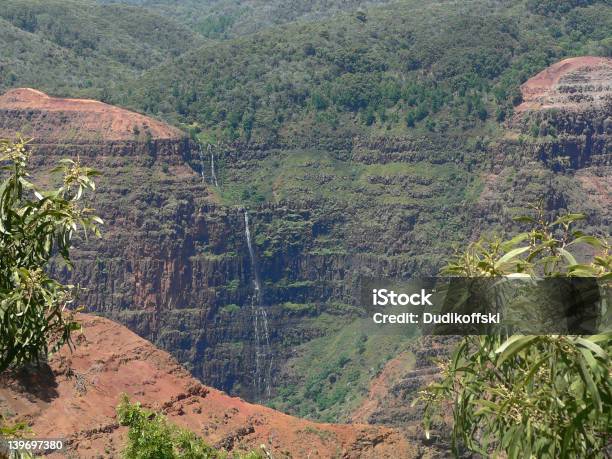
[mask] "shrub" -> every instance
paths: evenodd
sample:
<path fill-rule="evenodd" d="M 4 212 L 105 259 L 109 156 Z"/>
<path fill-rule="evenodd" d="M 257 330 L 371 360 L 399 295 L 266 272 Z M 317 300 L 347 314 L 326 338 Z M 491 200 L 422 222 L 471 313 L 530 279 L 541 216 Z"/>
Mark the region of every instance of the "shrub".
<path fill-rule="evenodd" d="M 50 277 L 47 268 L 51 257 L 57 254 L 71 267 L 69 252 L 74 238 L 80 229 L 86 235 L 88 230 L 99 236 L 98 226 L 103 222 L 91 210 L 81 206 L 80 202 L 85 190 L 96 190 L 92 177 L 97 174 L 92 169 L 81 166 L 78 161 L 63 159 L 55 170 L 63 173 L 63 185 L 55 191 L 39 191 L 30 180 L 27 168 L 30 152 L 25 141 L 21 140 L 16 143 L 0 141 L 0 160 L 5 177 L 0 186 L 0 258 L 2 262 L 0 269 L 0 372 L 35 360 L 69 341 L 71 332 L 79 327 L 66 308 L 75 300 L 74 286 L 64 285 Z"/>
<path fill-rule="evenodd" d="M 463 446 L 486 457 L 502 453 L 510 458 L 523 457 L 556 458 L 599 457 L 610 442 L 612 427 L 612 400 L 611 367 L 612 331 L 594 336 L 468 336 L 461 341 L 449 362 L 443 363 L 441 381 L 433 383 L 420 395 L 426 406 L 426 428 L 440 413 L 452 413 L 453 422 L 452 439 L 456 455 Z M 519 218 L 530 225 L 530 229 L 508 241 L 482 240 L 473 244 L 446 267 L 445 274 L 472 277 L 507 276 L 546 277 L 573 276 L 598 278 L 605 289 L 610 287 L 612 260 L 607 241 L 572 230 L 573 223 L 583 218 L 580 214 L 566 214 L 551 222 L 539 208 L 536 216 Z M 590 263 L 579 263 L 569 251 L 579 244 L 587 244 L 599 252 Z"/>
<path fill-rule="evenodd" d="M 117 408 L 117 418 L 120 424 L 129 428 L 127 444 L 123 453 L 124 459 L 220 459 L 224 458 L 247 459 L 259 459 L 265 456 L 255 452 L 229 454 L 215 449 L 209 446 L 199 437 L 190 431 L 179 427 L 169 422 L 165 416 L 143 408 L 139 403 L 131 403 L 128 397 L 124 394 Z"/>

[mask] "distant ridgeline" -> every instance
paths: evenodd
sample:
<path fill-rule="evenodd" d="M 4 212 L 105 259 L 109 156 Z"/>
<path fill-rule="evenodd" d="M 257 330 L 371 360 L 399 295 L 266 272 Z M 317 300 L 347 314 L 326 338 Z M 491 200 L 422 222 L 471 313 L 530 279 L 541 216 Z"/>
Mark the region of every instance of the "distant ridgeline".
<path fill-rule="evenodd" d="M 204 46 L 184 54 L 144 74 L 115 94 L 114 101 L 163 115 L 173 121 L 192 124 L 195 130 L 220 139 L 247 141 L 269 145 L 299 145 L 327 147 L 356 136 L 395 137 L 399 135 L 441 137 L 469 134 L 486 138 L 495 134 L 492 125 L 505 119 L 512 113 L 512 106 L 521 102 L 520 84 L 545 67 L 569 55 L 592 54 L 610 55 L 612 50 L 607 32 L 612 24 L 609 5 L 602 1 L 568 3 L 562 14 L 555 12 L 555 4 L 545 7 L 517 2 L 474 1 L 453 3 L 404 1 L 389 6 L 368 9 L 365 14 L 342 14 L 334 18 L 273 28 L 257 34 Z"/>

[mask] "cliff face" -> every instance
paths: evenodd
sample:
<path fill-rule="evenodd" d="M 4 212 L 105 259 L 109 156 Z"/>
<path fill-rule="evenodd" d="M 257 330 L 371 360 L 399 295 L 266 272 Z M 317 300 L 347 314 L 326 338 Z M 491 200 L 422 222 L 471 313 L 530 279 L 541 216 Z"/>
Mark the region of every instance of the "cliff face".
<path fill-rule="evenodd" d="M 406 272 L 415 269 L 409 259 L 378 259 L 373 253 L 384 253 L 387 243 L 395 253 L 409 246 L 409 239 L 394 239 L 397 228 L 376 234 L 384 219 L 393 209 L 382 210 L 379 224 L 363 233 L 350 222 L 357 217 L 345 206 L 319 206 L 314 202 L 303 201 L 298 193 L 285 203 L 261 205 L 250 211 L 250 238 L 247 242 L 245 214 L 239 206 L 219 206 L 219 187 L 212 186 L 212 158 L 174 129 L 139 115 L 92 101 L 54 99 L 31 89 L 11 91 L 0 99 L 0 137 L 15 137 L 19 131 L 34 137 L 34 167 L 42 182 L 52 183 L 54 179 L 46 174 L 59 158 L 73 155 L 102 172 L 92 204 L 106 223 L 102 239 L 80 243 L 73 256 L 77 267 L 72 274 L 60 265 L 53 267 L 59 276 L 84 286 L 80 300 L 86 309 L 116 319 L 171 353 L 204 382 L 255 401 L 273 395 L 281 380 L 276 376 L 297 346 L 331 332 L 354 319 L 341 305 L 354 304 L 359 295 L 358 283 L 359 275 Z M 223 158 L 229 175 L 248 165 L 252 168 L 275 152 L 263 147 Z M 255 273 L 262 278 L 261 309 L 253 310 Z M 254 248 L 254 261 L 249 254 L 249 241 Z"/>
<path fill-rule="evenodd" d="M 554 65 L 535 76 L 522 85 L 522 90 L 524 102 L 518 106 L 511 125 L 514 129 L 537 138 L 536 153 L 538 158 L 550 167 L 559 170 L 570 169 L 574 170 L 600 166 L 605 167 L 611 165 L 609 140 L 612 133 L 612 60 L 598 57 L 569 58 Z"/>
<path fill-rule="evenodd" d="M 474 238 L 482 231 L 497 227 L 507 229 L 514 225 L 511 218 L 528 203 L 536 204 L 541 197 L 547 210 L 570 210 L 586 213 L 588 230 L 609 237 L 612 218 L 612 59 L 593 57 L 582 57 L 564 60 L 539 73 L 522 85 L 523 103 L 516 108 L 514 116 L 507 125 L 503 137 L 489 147 L 490 162 L 482 174 L 483 188 L 476 203 L 470 210 L 474 223 Z M 418 422 L 422 414 L 419 407 L 409 406 L 422 386 L 435 378 L 439 371 L 430 359 L 447 355 L 455 340 L 444 337 L 425 337 L 417 340 L 410 347 L 414 364 L 405 354 L 391 360 L 372 382 L 367 398 L 353 411 L 353 421 L 400 426 L 405 428 L 409 436 L 418 435 Z M 434 431 L 435 445 L 444 445 L 445 431 Z"/>
<path fill-rule="evenodd" d="M 579 209 L 588 215 L 590 226 L 604 230 L 610 227 L 612 215 L 611 174 L 612 168 L 612 59 L 596 57 L 579 57 L 564 60 L 539 73 L 522 85 L 523 101 L 508 124 L 505 135 L 492 149 L 493 157 L 491 170 L 485 177 L 485 185 L 480 201 L 491 210 L 512 207 L 532 196 L 532 201 L 544 190 L 545 204 L 551 209 Z"/>
<path fill-rule="evenodd" d="M 2 114 L 0 128 L 5 132 L 18 132 L 41 141 L 53 143 L 65 143 L 70 142 L 85 143 L 99 141 L 109 142 L 114 141 L 135 141 L 142 135 L 147 138 L 176 140 L 184 136 L 181 131 L 166 124 L 137 113 L 132 112 L 94 100 L 58 98 L 51 97 L 40 91 L 29 88 L 21 88 L 8 91 L 0 97 L 0 107 Z"/>
<path fill-rule="evenodd" d="M 34 137 L 33 171 L 43 186 L 55 183 L 49 172 L 61 157 L 80 157 L 82 162 L 99 170 L 98 189 L 91 203 L 106 223 L 101 240 L 81 241 L 73 255 L 76 267 L 73 273 L 58 264 L 52 268 L 58 276 L 83 286 L 80 301 L 87 310 L 116 319 L 170 352 L 196 376 L 214 386 L 257 401 L 271 391 L 271 378 L 293 347 L 325 333 L 316 321 L 328 299 L 351 301 L 357 295 L 350 268 L 367 265 L 367 258 L 311 250 L 316 237 L 325 232 L 331 220 L 313 213 L 309 206 L 263 205 L 251 212 L 251 241 L 247 241 L 244 209 L 218 205 L 218 188 L 210 186 L 211 179 L 199 169 L 211 166 L 209 156 L 175 129 L 144 116 L 93 101 L 51 98 L 32 89 L 13 90 L 0 98 L 0 137 L 14 138 L 19 134 Z M 262 275 L 262 302 L 265 306 L 265 330 L 261 311 L 253 311 L 255 273 Z M 284 305 L 291 301 L 311 306 L 298 310 Z M 252 242 L 255 258 L 252 262 L 247 243 Z M 338 316 L 339 325 L 351 318 Z"/>
<path fill-rule="evenodd" d="M 220 152 L 201 149 L 177 130 L 141 115 L 92 101 L 54 99 L 32 90 L 17 90 L 0 97 L 0 137 L 14 137 L 18 131 L 35 138 L 34 175 L 49 185 L 54 179 L 47 174 L 61 156 L 75 156 L 102 172 L 92 204 L 106 222 L 102 239 L 78 243 L 73 274 L 58 264 L 56 274 L 84 286 L 80 301 L 88 310 L 113 318 L 170 353 L 205 383 L 251 400 L 274 398 L 284 410 L 295 410 L 299 401 L 309 401 L 302 414 L 321 417 L 330 404 L 359 406 L 359 398 L 395 351 L 377 352 L 378 341 L 365 342 L 379 360 L 371 364 L 355 351 L 350 365 L 335 370 L 334 382 L 350 367 L 365 380 L 342 382 L 355 393 L 337 393 L 339 384 L 329 382 L 329 374 L 304 363 L 313 356 L 310 342 L 323 347 L 321 338 L 338 336 L 359 315 L 359 286 L 361 277 L 433 275 L 452 251 L 452 246 L 493 228 L 512 227 L 511 217 L 542 196 L 549 209 L 584 210 L 592 230 L 606 232 L 612 222 L 610 187 L 610 59 L 580 58 L 558 64 L 524 85 L 524 101 L 500 137 L 488 144 L 467 148 L 462 140 L 451 136 L 361 139 L 323 149 L 291 149 L 276 145 L 234 145 Z M 391 391 L 398 414 L 416 389 L 412 383 Z M 307 383 L 328 388 L 316 401 L 300 392 Z M 372 403 L 358 418 L 389 422 Z M 341 415 L 334 412 L 327 419 L 349 419 L 348 407 Z M 394 415 L 398 420 L 415 418 L 414 412 Z M 357 349 L 358 334 L 345 345 Z M 428 360 L 418 346 L 411 352 Z M 253 284 L 258 276 L 261 288 L 258 295 Z M 244 205 L 248 205 L 249 241 Z M 329 347 L 342 341 L 331 339 Z"/>
<path fill-rule="evenodd" d="M 69 454 L 82 458 L 119 457 L 126 441 L 127 430 L 116 422 L 115 409 L 123 393 L 144 406 L 163 413 L 173 422 L 191 430 L 216 447 L 229 451 L 243 451 L 259 449 L 262 444 L 274 457 L 369 458 L 416 457 L 418 451 L 393 429 L 361 425 L 338 425 L 320 424 L 295 418 L 264 407 L 248 403 L 201 384 L 168 355 L 120 325 L 103 318 L 81 314 L 76 317 L 84 329 L 76 337 L 74 353 L 65 348 L 41 368 L 28 368 L 14 375 L 3 375 L 0 387 L 0 407 L 3 413 L 13 413 L 11 421 L 24 421 L 29 424 L 36 438 L 65 438 Z"/>

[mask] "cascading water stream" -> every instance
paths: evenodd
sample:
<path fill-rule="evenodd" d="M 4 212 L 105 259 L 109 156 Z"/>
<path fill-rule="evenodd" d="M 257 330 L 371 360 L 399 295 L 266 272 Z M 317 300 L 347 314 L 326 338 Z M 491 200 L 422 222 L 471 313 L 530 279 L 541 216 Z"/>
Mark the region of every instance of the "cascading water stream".
<path fill-rule="evenodd" d="M 206 183 L 205 177 L 204 156 L 202 146 L 202 144 L 198 142 L 199 150 L 199 156 L 201 168 L 201 175 L 203 183 Z"/>
<path fill-rule="evenodd" d="M 256 296 L 259 297 L 260 291 L 260 287 L 259 274 L 256 268 L 256 263 L 254 251 L 251 240 L 250 227 L 249 222 L 249 218 L 247 210 L 244 210 L 245 234 L 251 263 L 253 270 L 253 279 L 255 290 Z"/>
<path fill-rule="evenodd" d="M 251 312 L 253 325 L 255 336 L 255 378 L 256 390 L 259 397 L 263 394 L 268 398 L 271 396 L 271 381 L 272 357 L 270 344 L 267 314 L 262 304 L 262 299 L 261 284 L 257 267 L 257 263 L 251 239 L 248 211 L 244 209 L 245 234 L 253 273 L 254 293 L 251 303 Z"/>
<path fill-rule="evenodd" d="M 218 187 L 218 183 L 216 174 L 215 170 L 214 157 L 214 152 L 210 144 L 209 143 L 208 148 L 210 154 L 211 162 L 211 174 L 214 185 Z"/>

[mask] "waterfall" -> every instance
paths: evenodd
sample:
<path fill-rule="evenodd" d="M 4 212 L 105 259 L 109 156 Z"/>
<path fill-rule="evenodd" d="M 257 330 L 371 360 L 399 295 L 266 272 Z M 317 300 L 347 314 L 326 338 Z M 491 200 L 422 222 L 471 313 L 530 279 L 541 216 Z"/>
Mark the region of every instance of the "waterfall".
<path fill-rule="evenodd" d="M 218 187 L 218 183 L 215 171 L 214 158 L 214 152 L 210 144 L 209 143 L 208 148 L 210 153 L 211 169 L 211 174 L 214 185 Z"/>
<path fill-rule="evenodd" d="M 203 152 L 202 145 L 199 141 L 198 143 L 199 149 L 199 156 L 201 168 L 201 173 L 202 181 L 205 185 L 206 182 L 205 177 L 205 172 L 204 174 L 205 169 L 204 164 L 204 157 Z"/>
<path fill-rule="evenodd" d="M 266 372 L 264 376 L 266 393 L 266 397 L 269 399 L 271 396 L 271 376 L 273 360 L 273 357 L 270 344 L 268 323 L 266 310 L 262 307 L 259 308 L 263 321 L 263 329 L 265 341 L 264 345 L 265 347 L 266 353 L 264 356 L 267 362 L 265 370 Z"/>
<path fill-rule="evenodd" d="M 244 213 L 245 233 L 251 264 L 253 276 L 254 292 L 251 303 L 251 314 L 255 338 L 255 383 L 258 396 L 265 395 L 268 399 L 271 395 L 271 373 L 273 361 L 271 352 L 267 314 L 263 307 L 261 285 L 255 254 L 251 238 L 248 212 L 245 208 Z"/>
<path fill-rule="evenodd" d="M 249 218 L 247 210 L 244 211 L 245 233 L 249 253 L 253 274 L 253 279 L 256 295 L 258 297 L 260 296 L 260 284 L 258 271 L 257 269 L 254 251 L 251 240 L 250 227 L 249 222 Z M 258 303 L 261 299 L 258 298 Z"/>

